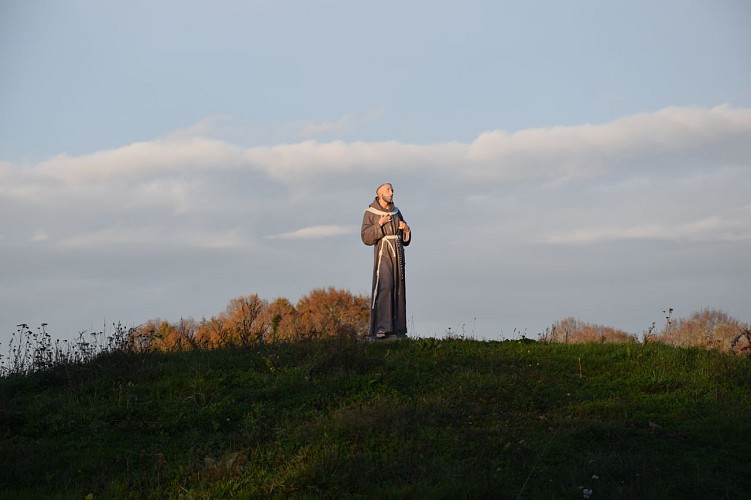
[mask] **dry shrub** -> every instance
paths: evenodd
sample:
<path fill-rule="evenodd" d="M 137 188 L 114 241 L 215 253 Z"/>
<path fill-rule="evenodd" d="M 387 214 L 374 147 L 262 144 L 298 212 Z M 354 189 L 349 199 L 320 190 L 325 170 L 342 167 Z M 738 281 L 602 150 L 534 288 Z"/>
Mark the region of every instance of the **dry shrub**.
<path fill-rule="evenodd" d="M 299 340 L 336 336 L 341 337 L 357 337 L 364 336 L 367 332 L 369 314 L 368 303 L 368 298 L 363 296 L 356 296 L 345 290 L 341 290 L 331 287 L 327 289 L 316 289 L 298 301 L 296 308 L 297 314 L 297 334 Z"/>
<path fill-rule="evenodd" d="M 669 323 L 665 327 L 655 338 L 656 341 L 672 345 L 710 348 L 719 350 L 723 352 L 728 352 L 737 345 L 739 350 L 745 346 L 741 338 L 742 332 L 749 327 L 721 310 L 707 309 L 694 313 L 687 319 L 679 319 Z"/>
<path fill-rule="evenodd" d="M 297 339 L 297 329 L 296 325 L 297 319 L 297 311 L 287 298 L 278 298 L 265 307 L 261 313 L 260 318 L 266 329 L 265 333 L 265 337 L 268 342 L 287 341 L 292 341 Z"/>
<path fill-rule="evenodd" d="M 331 287 L 327 289 L 316 289 L 305 296 L 294 306 L 285 298 L 279 298 L 270 303 L 255 294 L 236 298 L 230 301 L 224 313 L 198 322 L 191 319 L 174 324 L 159 319 L 151 320 L 131 331 L 127 340 L 128 344 L 139 351 L 158 350 L 163 351 L 192 349 L 196 348 L 213 349 L 231 346 L 245 346 L 270 342 L 295 341 L 328 337 L 356 337 L 366 335 L 369 315 L 368 298 Z"/>
<path fill-rule="evenodd" d="M 197 344 L 202 348 L 207 349 L 213 349 L 225 346 L 230 344 L 231 337 L 231 333 L 225 326 L 225 322 L 219 317 L 214 316 L 209 319 L 203 318 L 199 323 L 197 328 L 196 337 Z"/>
<path fill-rule="evenodd" d="M 261 313 L 268 303 L 262 299 L 256 294 L 232 299 L 222 317 L 226 330 L 230 332 L 230 344 L 245 346 L 257 343 L 263 343 L 266 330 L 266 326 L 261 317 Z"/>
<path fill-rule="evenodd" d="M 568 317 L 555 323 L 552 328 L 548 331 L 542 340 L 550 342 L 567 343 L 610 342 L 634 342 L 635 338 L 627 332 L 610 327 L 584 322 L 572 317 Z"/>
<path fill-rule="evenodd" d="M 126 347 L 141 352 L 149 350 L 168 351 L 193 349 L 198 347 L 196 339 L 197 324 L 193 319 L 181 319 L 176 325 L 160 319 L 153 319 L 129 331 Z"/>
<path fill-rule="evenodd" d="M 735 337 L 730 344 L 730 351 L 744 356 L 751 357 L 751 326 L 747 326 L 744 330 Z"/>

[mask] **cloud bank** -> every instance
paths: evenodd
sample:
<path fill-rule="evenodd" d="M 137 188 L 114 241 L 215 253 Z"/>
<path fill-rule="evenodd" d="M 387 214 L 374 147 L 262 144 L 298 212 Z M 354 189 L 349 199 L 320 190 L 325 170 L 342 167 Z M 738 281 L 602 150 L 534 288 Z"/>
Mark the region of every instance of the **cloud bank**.
<path fill-rule="evenodd" d="M 289 240 L 304 239 L 316 239 L 349 234 L 353 233 L 356 229 L 351 226 L 322 225 L 303 228 L 293 231 L 280 234 L 267 236 L 268 239 L 285 239 Z"/>
<path fill-rule="evenodd" d="M 192 214 L 226 210 L 230 204 L 240 205 L 239 211 L 250 210 L 250 221 L 255 222 L 256 212 L 266 217 L 267 211 L 253 212 L 237 183 L 246 183 L 246 198 L 265 197 L 254 188 L 271 184 L 282 190 L 282 198 L 264 200 L 265 204 L 285 204 L 294 193 L 308 201 L 313 195 L 304 193 L 326 188 L 328 196 L 340 197 L 336 190 L 341 179 L 366 182 L 387 170 L 390 176 L 430 179 L 432 183 L 445 184 L 460 183 L 465 191 L 528 181 L 543 186 L 587 186 L 586 182 L 626 182 L 640 179 L 670 186 L 667 191 L 681 188 L 677 185 L 699 170 L 710 177 L 726 175 L 729 168 L 741 179 L 748 175 L 751 153 L 751 110 L 723 105 L 713 108 L 671 108 L 629 116 L 606 124 L 526 129 L 514 132 L 496 130 L 483 133 L 470 143 L 406 144 L 394 141 L 374 143 L 307 140 L 297 143 L 245 148 L 214 138 L 199 137 L 202 127 L 173 136 L 78 156 L 62 154 L 33 165 L 0 164 L 1 201 L 19 217 L 38 206 L 46 207 L 55 221 L 67 212 L 72 219 L 88 210 L 116 216 L 113 225 L 102 218 L 96 231 L 84 231 L 71 219 L 55 232 L 42 213 L 14 225 L 26 229 L 34 235 L 47 234 L 48 241 L 70 247 L 96 241 L 121 242 L 114 229 L 130 214 Z M 580 227 L 549 235 L 548 242 L 582 243 L 618 238 L 699 238 L 706 234 L 721 239 L 743 239 L 748 237 L 740 206 L 729 206 L 725 213 L 705 213 L 666 225 L 637 223 L 606 228 Z M 289 239 L 330 237 L 343 234 L 348 226 L 342 219 L 334 224 L 313 224 L 301 230 L 290 220 L 285 231 L 260 235 L 268 238 Z M 134 241 L 178 237 L 190 245 L 201 239 L 152 228 L 149 234 L 130 228 Z M 235 225 L 207 238 L 222 245 L 241 244 L 244 238 L 227 235 L 239 231 Z M 284 220 L 284 207 L 274 211 Z"/>
<path fill-rule="evenodd" d="M 67 186 L 107 182 L 151 179 L 220 170 L 250 170 L 286 184 L 306 182 L 315 177 L 378 172 L 388 167 L 412 173 L 441 172 L 457 178 L 484 180 L 537 180 L 557 182 L 595 177 L 627 168 L 684 168 L 713 162 L 728 165 L 745 163 L 751 154 L 751 109 L 737 109 L 725 105 L 709 109 L 697 108 L 667 108 L 654 113 L 642 113 L 604 124 L 525 129 L 511 133 L 499 130 L 482 133 L 471 143 L 406 144 L 394 141 L 368 143 L 335 141 L 321 143 L 315 140 L 261 147 L 244 148 L 216 139 L 183 134 L 75 157 L 63 154 L 34 165 L 2 165 L 0 175 L 12 185 L 24 181 Z"/>

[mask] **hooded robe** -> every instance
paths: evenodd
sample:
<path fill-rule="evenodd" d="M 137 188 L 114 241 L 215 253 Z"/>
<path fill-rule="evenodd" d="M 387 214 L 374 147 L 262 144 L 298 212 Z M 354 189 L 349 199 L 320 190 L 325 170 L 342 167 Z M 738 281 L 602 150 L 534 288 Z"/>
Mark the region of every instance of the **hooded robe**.
<path fill-rule="evenodd" d="M 405 280 L 404 247 L 411 243 L 410 235 L 405 237 L 403 230 L 398 230 L 399 222 L 404 220 L 398 208 L 393 205 L 386 211 L 381 207 L 377 197 L 364 212 L 361 234 L 363 243 L 374 247 L 374 260 L 370 307 L 369 337 L 381 333 L 403 335 L 407 334 Z M 392 221 L 381 227 L 378 223 L 380 217 L 388 214 L 392 215 Z"/>

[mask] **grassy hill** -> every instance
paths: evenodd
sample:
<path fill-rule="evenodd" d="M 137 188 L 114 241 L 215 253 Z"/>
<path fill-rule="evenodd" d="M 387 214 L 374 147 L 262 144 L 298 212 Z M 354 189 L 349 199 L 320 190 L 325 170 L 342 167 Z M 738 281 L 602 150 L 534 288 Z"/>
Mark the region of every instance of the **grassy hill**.
<path fill-rule="evenodd" d="M 751 360 L 717 353 L 652 344 L 547 344 L 524 341 L 486 342 L 455 339 L 423 339 L 381 343 L 332 340 L 225 350 L 142 354 L 119 352 L 103 354 L 90 363 L 0 379 L 0 498 L 225 498 L 229 497 L 498 498 L 744 498 L 751 489 Z"/>

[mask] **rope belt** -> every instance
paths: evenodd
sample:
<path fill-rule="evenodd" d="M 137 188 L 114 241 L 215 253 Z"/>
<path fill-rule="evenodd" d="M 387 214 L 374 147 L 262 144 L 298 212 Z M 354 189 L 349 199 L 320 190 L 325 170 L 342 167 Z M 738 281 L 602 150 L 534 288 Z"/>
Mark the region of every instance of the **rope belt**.
<path fill-rule="evenodd" d="M 380 247 L 378 255 L 378 262 L 376 272 L 376 279 L 371 309 L 375 308 L 376 301 L 378 293 L 378 287 L 380 279 L 380 270 L 384 247 L 388 246 L 388 248 L 393 256 L 398 258 L 397 253 L 392 243 L 392 240 L 396 240 L 398 245 L 399 235 L 385 235 L 379 242 Z"/>

